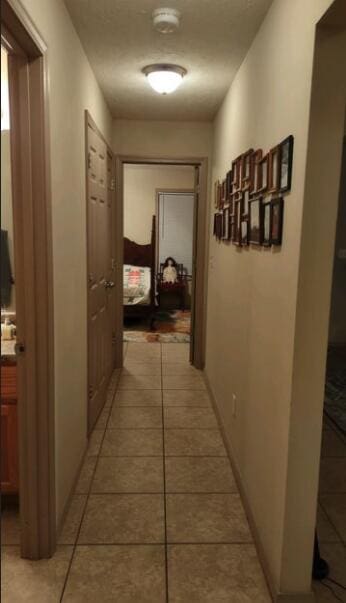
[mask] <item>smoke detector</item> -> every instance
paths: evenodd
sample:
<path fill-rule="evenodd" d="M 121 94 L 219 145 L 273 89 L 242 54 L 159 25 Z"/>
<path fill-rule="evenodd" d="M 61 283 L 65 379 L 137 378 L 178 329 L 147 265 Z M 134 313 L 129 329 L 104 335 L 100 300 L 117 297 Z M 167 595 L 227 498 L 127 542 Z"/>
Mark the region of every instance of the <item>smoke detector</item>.
<path fill-rule="evenodd" d="M 158 31 L 163 34 L 167 34 L 174 33 L 179 28 L 180 20 L 180 11 L 170 8 L 158 8 L 152 12 L 153 23 L 154 29 Z"/>

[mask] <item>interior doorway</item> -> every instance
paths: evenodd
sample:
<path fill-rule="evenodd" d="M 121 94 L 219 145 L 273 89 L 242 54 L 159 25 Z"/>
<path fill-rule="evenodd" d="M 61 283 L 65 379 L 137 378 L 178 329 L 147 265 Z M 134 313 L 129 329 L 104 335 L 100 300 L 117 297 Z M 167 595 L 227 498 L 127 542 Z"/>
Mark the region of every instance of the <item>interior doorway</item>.
<path fill-rule="evenodd" d="M 18 507 L 19 511 L 2 533 L 7 530 L 7 543 L 19 545 L 23 557 L 33 559 L 49 557 L 54 553 L 56 542 L 54 411 L 54 342 L 50 180 L 46 48 L 45 44 L 20 4 L 4 0 L 2 4 L 1 43 L 2 81 L 2 168 L 7 184 L 1 191 L 1 201 L 6 210 L 6 232 L 1 232 L 1 296 L 2 316 L 1 367 L 2 379 L 1 402 L 2 459 L 1 474 L 2 489 Z"/>
<path fill-rule="evenodd" d="M 124 342 L 139 342 L 184 343 L 189 345 L 191 363 L 198 368 L 204 368 L 205 293 L 206 211 L 206 160 L 158 160 L 120 157 L 117 162 L 117 196 L 122 215 L 118 217 L 117 238 L 124 242 L 123 249 L 118 249 L 119 267 L 116 280 L 121 283 L 117 296 L 118 329 L 124 332 Z"/>
<path fill-rule="evenodd" d="M 115 175 L 115 167 L 113 153 L 97 127 L 90 114 L 86 110 L 85 115 L 86 149 L 86 180 L 87 202 L 87 253 L 88 293 L 87 300 L 88 314 L 87 323 L 88 339 L 88 434 L 90 434 L 105 403 L 107 388 L 115 366 L 115 268 L 114 227 L 115 211 L 114 207 Z"/>

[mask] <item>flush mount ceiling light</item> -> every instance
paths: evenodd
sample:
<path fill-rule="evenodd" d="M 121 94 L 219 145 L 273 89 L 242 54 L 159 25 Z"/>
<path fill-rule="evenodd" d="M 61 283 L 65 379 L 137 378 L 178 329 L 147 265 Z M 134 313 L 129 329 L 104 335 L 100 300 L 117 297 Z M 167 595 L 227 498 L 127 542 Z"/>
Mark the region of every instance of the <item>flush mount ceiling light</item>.
<path fill-rule="evenodd" d="M 170 8 L 162 8 L 160 7 L 153 11 L 152 15 L 153 21 L 153 25 L 156 30 L 163 34 L 170 34 L 175 32 L 179 28 L 180 20 L 180 13 L 178 10 Z"/>
<path fill-rule="evenodd" d="M 183 67 L 175 65 L 163 64 L 148 65 L 141 71 L 146 75 L 150 85 L 155 91 L 161 94 L 169 94 L 175 91 L 180 85 L 187 72 Z"/>

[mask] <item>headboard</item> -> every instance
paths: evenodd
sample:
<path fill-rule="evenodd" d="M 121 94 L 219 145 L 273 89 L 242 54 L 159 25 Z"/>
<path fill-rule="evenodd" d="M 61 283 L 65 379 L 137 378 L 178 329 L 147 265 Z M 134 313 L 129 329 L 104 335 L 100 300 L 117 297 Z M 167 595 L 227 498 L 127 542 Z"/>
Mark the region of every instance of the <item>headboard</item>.
<path fill-rule="evenodd" d="M 151 284 L 150 299 L 151 301 L 150 306 L 154 307 L 155 303 L 155 275 L 156 253 L 155 249 L 156 237 L 156 217 L 153 215 L 152 220 L 151 243 L 142 245 L 135 242 L 125 237 L 124 238 L 124 264 L 126 264 L 143 267 L 151 267 Z M 145 306 L 134 306 L 130 309 L 134 311 L 144 309 Z"/>

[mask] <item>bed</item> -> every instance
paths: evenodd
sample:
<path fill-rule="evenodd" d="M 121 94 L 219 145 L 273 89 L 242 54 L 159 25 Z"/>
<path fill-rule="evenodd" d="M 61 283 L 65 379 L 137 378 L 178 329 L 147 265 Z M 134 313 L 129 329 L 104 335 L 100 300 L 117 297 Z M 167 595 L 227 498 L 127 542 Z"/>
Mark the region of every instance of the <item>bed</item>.
<path fill-rule="evenodd" d="M 156 260 L 155 245 L 156 240 L 155 217 L 153 215 L 152 222 L 151 243 L 144 245 L 139 244 L 124 237 L 124 287 L 123 296 L 124 318 L 149 318 L 151 322 L 155 309 L 155 264 Z"/>

